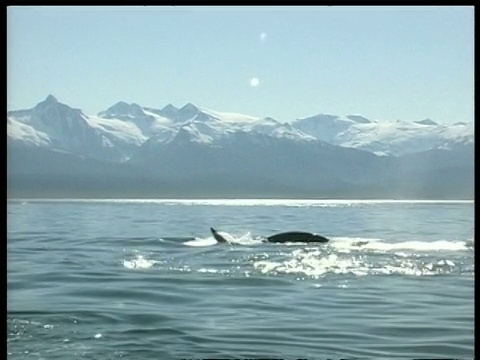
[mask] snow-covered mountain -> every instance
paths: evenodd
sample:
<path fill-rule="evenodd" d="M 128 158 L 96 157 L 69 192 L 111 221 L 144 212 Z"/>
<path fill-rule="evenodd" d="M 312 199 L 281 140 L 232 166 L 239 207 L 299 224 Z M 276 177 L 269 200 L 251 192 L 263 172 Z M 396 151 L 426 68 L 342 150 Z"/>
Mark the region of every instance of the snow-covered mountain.
<path fill-rule="evenodd" d="M 288 138 L 299 141 L 310 141 L 319 140 L 335 145 L 365 150 L 380 155 L 393 155 L 398 156 L 435 149 L 448 149 L 456 144 L 464 144 L 473 143 L 473 123 L 457 123 L 450 125 L 440 125 L 429 119 L 417 121 L 401 121 L 391 122 L 371 120 L 359 115 L 342 116 L 323 114 L 282 123 L 269 117 L 259 118 L 241 114 L 221 112 L 188 104 L 180 108 L 169 104 L 161 109 L 150 108 L 121 101 L 96 115 L 86 115 L 80 110 L 72 108 L 58 101 L 51 95 L 32 109 L 7 112 L 7 136 L 9 141 L 28 146 L 35 146 L 56 149 L 104 160 L 126 161 L 148 140 L 162 143 L 173 141 L 177 136 L 181 139 L 202 143 L 228 142 L 228 138 L 238 131 L 251 133 L 268 135 L 274 138 Z"/>
<path fill-rule="evenodd" d="M 381 155 L 393 155 L 398 156 L 435 149 L 448 149 L 456 144 L 461 143 L 465 144 L 472 143 L 474 134 L 473 123 L 456 123 L 452 125 L 440 125 L 429 119 L 417 121 L 410 121 L 383 122 L 370 120 L 358 115 L 351 115 L 344 117 L 325 114 L 320 114 L 315 116 L 294 120 L 292 126 L 316 138 L 339 146 L 356 148 L 372 152 Z"/>
<path fill-rule="evenodd" d="M 62 103 L 50 95 L 32 109 L 7 112 L 8 170 L 10 188 L 50 190 L 57 193 L 60 188 L 77 189 L 91 188 L 97 191 L 115 191 L 122 196 L 149 190 L 152 196 L 173 191 L 215 195 L 222 190 L 224 195 L 257 196 L 264 194 L 303 196 L 452 196 L 469 197 L 473 192 L 473 124 L 438 125 L 433 120 L 385 122 L 370 120 L 358 115 L 341 116 L 321 115 L 282 123 L 272 118 L 259 118 L 241 114 L 221 112 L 188 104 L 179 109 L 171 104 L 159 109 L 120 102 L 95 115 L 89 115 Z"/>
<path fill-rule="evenodd" d="M 228 141 L 228 137 L 239 131 L 264 134 L 277 138 L 286 137 L 300 141 L 314 140 L 313 136 L 307 135 L 287 124 L 282 124 L 271 118 L 262 119 L 235 113 L 224 113 L 204 108 L 200 108 L 190 103 L 179 109 L 170 104 L 161 109 L 143 107 L 137 104 L 131 104 L 121 101 L 96 115 L 86 115 L 80 110 L 72 108 L 57 101 L 58 100 L 51 95 L 32 109 L 7 112 L 7 137 L 10 142 L 25 146 L 47 148 L 65 151 L 101 160 L 118 161 L 122 162 L 127 160 L 149 139 L 155 142 L 163 143 L 181 139 L 199 143 L 213 143 L 219 141 Z"/>
<path fill-rule="evenodd" d="M 92 158 L 113 161 L 120 161 L 129 157 L 134 148 L 138 148 L 146 139 L 136 126 L 116 120 L 109 122 L 103 122 L 98 118 L 86 116 L 81 110 L 72 108 L 57 101 L 57 99 L 50 94 L 45 100 L 29 110 L 12 111 L 7 113 L 7 141 L 18 146 L 37 147 L 63 151 Z"/>

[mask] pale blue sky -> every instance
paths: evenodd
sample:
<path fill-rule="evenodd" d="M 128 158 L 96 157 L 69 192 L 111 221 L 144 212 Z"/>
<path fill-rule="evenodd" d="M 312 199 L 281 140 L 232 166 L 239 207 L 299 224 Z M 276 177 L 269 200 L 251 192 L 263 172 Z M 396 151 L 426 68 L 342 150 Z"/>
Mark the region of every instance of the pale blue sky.
<path fill-rule="evenodd" d="M 9 110 L 31 108 L 51 94 L 70 106 L 82 109 L 86 114 L 95 114 L 121 100 L 159 109 L 169 103 L 181 108 L 186 102 L 220 111 L 237 112 L 261 117 L 270 116 L 283 122 L 324 112 L 338 115 L 359 114 L 376 120 L 420 120 L 428 117 L 438 122 L 474 121 L 474 7 L 358 7 L 61 7 L 9 7 L 7 15 L 7 97 Z M 252 86 L 252 78 L 258 78 L 258 86 Z"/>

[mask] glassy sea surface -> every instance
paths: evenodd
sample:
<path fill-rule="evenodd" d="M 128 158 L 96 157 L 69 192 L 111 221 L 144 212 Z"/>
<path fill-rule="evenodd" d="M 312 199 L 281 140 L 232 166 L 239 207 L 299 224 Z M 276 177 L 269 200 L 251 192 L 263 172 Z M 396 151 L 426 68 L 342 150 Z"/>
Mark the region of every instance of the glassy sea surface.
<path fill-rule="evenodd" d="M 101 359 L 282 358 L 286 359 L 367 358 L 447 358 L 470 359 L 474 357 L 474 203 L 470 201 L 176 200 L 16 200 L 7 202 L 7 359 Z M 273 244 L 264 242 L 264 236 L 294 230 L 318 233 L 332 240 L 326 244 Z M 230 243 L 217 244 L 210 232 L 210 226 L 223 233 Z"/>

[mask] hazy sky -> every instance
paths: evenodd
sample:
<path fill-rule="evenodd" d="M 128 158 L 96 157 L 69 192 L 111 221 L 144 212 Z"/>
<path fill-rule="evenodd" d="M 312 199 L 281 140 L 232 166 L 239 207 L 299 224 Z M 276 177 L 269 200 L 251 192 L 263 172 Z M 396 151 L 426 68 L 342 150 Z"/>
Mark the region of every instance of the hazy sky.
<path fill-rule="evenodd" d="M 31 108 L 51 94 L 70 106 L 82 109 L 86 114 L 95 114 L 121 100 L 159 109 L 170 103 L 181 108 L 186 102 L 220 111 L 237 112 L 261 117 L 270 116 L 281 121 L 323 113 L 342 115 L 359 114 L 378 120 L 419 120 L 427 117 L 441 123 L 473 121 L 474 85 L 474 7 L 371 7 L 356 7 L 9 7 L 7 14 L 7 97 L 9 110 Z"/>

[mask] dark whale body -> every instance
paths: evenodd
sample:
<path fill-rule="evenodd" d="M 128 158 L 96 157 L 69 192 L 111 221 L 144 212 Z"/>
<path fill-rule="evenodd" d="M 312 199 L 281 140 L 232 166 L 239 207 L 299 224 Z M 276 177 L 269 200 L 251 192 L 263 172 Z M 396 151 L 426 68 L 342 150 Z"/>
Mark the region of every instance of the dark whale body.
<path fill-rule="evenodd" d="M 330 240 L 320 235 L 315 234 L 306 232 L 284 232 L 267 237 L 267 241 L 271 243 L 299 242 L 304 243 L 325 243 Z"/>
<path fill-rule="evenodd" d="M 273 235 L 266 238 L 267 242 L 275 243 L 297 242 L 302 243 L 325 243 L 330 240 L 320 235 L 315 234 L 307 232 L 294 232 L 285 232 Z M 224 243 L 228 241 L 214 229 L 210 228 L 211 231 L 214 237 L 219 243 Z"/>

